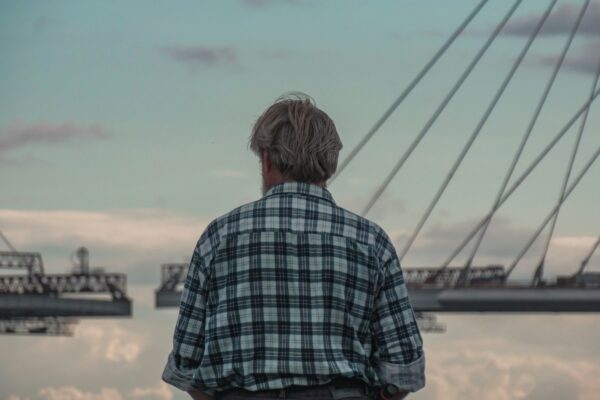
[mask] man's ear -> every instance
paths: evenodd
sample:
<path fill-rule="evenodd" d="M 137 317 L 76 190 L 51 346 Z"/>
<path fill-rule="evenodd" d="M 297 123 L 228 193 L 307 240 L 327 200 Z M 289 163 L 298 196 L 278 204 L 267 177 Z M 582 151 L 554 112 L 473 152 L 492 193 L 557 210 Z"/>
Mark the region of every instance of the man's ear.
<path fill-rule="evenodd" d="M 268 153 L 265 149 L 262 153 L 261 159 L 263 167 L 265 172 L 270 172 L 272 168 L 272 164 L 268 155 Z"/>

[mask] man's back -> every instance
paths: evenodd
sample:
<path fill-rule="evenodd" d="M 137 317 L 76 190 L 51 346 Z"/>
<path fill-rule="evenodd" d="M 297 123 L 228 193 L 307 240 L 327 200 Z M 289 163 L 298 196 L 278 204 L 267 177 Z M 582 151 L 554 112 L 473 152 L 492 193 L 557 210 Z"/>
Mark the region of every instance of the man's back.
<path fill-rule="evenodd" d="M 233 400 L 240 389 L 245 399 L 251 393 L 259 398 L 272 398 L 274 388 L 284 398 L 289 390 L 299 398 L 316 395 L 337 400 L 352 397 L 364 397 L 367 387 L 385 386 L 396 400 L 424 386 L 424 358 L 421 338 L 409 300 L 400 265 L 393 246 L 386 234 L 375 224 L 337 206 L 325 186 L 335 171 L 342 144 L 332 119 L 303 94 L 280 98 L 263 112 L 252 128 L 250 147 L 260 160 L 262 177 L 263 197 L 214 220 L 203 233 L 194 251 L 183 292 L 170 355 L 162 378 L 197 399 L 205 399 L 207 394 Z"/>
<path fill-rule="evenodd" d="M 387 236 L 377 225 L 337 206 L 327 189 L 306 183 L 288 182 L 274 186 L 259 200 L 240 207 L 212 222 L 198 242 L 190 270 L 181 309 L 191 311 L 178 322 L 175 335 L 182 363 L 196 366 L 194 378 L 198 387 L 222 390 L 237 386 L 253 391 L 282 388 L 294 385 L 319 385 L 337 377 L 358 378 L 373 386 L 379 384 L 377 359 L 409 366 L 422 358 L 421 338 L 408 300 L 394 249 Z M 205 315 L 199 315 L 196 293 L 205 294 Z M 202 325 L 203 336 L 188 327 Z"/>

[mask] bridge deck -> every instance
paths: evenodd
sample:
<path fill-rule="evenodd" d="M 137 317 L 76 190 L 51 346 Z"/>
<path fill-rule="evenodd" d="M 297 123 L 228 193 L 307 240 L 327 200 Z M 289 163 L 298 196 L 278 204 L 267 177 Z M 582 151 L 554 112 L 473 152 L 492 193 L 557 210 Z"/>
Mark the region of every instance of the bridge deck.
<path fill-rule="evenodd" d="M 600 290 L 593 288 L 563 288 L 559 287 L 533 288 L 525 287 L 447 288 L 419 288 L 409 287 L 409 295 L 414 312 L 600 312 Z M 156 308 L 179 307 L 181 292 L 158 290 L 156 294 Z"/>
<path fill-rule="evenodd" d="M 589 288 L 565 288 L 555 287 L 537 288 L 499 287 L 497 288 L 451 288 L 445 289 L 409 288 L 409 296 L 415 311 L 428 312 L 600 312 L 600 290 Z"/>
<path fill-rule="evenodd" d="M 76 298 L 63 298 L 56 296 L 40 294 L 41 295 L 29 294 L 0 294 L 0 319 L 5 318 L 40 317 L 105 317 L 132 316 L 132 310 L 131 301 L 125 298 L 116 300 L 107 300 Z"/>

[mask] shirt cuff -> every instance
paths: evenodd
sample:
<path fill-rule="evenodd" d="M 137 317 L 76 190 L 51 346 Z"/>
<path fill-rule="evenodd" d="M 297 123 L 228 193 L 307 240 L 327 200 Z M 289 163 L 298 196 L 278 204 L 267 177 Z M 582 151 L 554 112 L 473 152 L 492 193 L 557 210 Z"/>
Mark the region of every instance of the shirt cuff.
<path fill-rule="evenodd" d="M 209 390 L 196 387 L 191 383 L 194 381 L 195 371 L 190 369 L 184 370 L 180 369 L 177 365 L 174 358 L 173 353 L 170 353 L 166 365 L 162 374 L 162 380 L 176 387 L 181 390 L 188 392 L 193 391 L 201 391 L 210 396 L 214 396 L 215 392 L 214 390 Z"/>
<path fill-rule="evenodd" d="M 408 364 L 399 364 L 382 361 L 379 361 L 377 368 L 378 376 L 382 386 L 386 384 L 394 384 L 401 390 L 405 390 L 411 392 L 415 392 L 425 386 L 425 359 L 423 353 L 418 359 Z"/>

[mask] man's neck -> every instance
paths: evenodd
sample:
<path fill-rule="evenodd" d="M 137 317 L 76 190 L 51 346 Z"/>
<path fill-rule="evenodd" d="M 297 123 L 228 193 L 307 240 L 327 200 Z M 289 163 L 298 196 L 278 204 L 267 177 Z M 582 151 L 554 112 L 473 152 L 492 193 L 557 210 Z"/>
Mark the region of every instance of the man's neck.
<path fill-rule="evenodd" d="M 268 182 L 263 182 L 263 195 L 267 193 L 271 188 L 277 185 L 288 182 L 299 182 L 292 179 L 288 179 L 283 178 L 279 179 L 275 179 Z M 309 182 L 309 184 L 313 184 L 319 186 L 323 188 L 326 188 L 326 182 L 324 181 L 322 182 Z"/>

